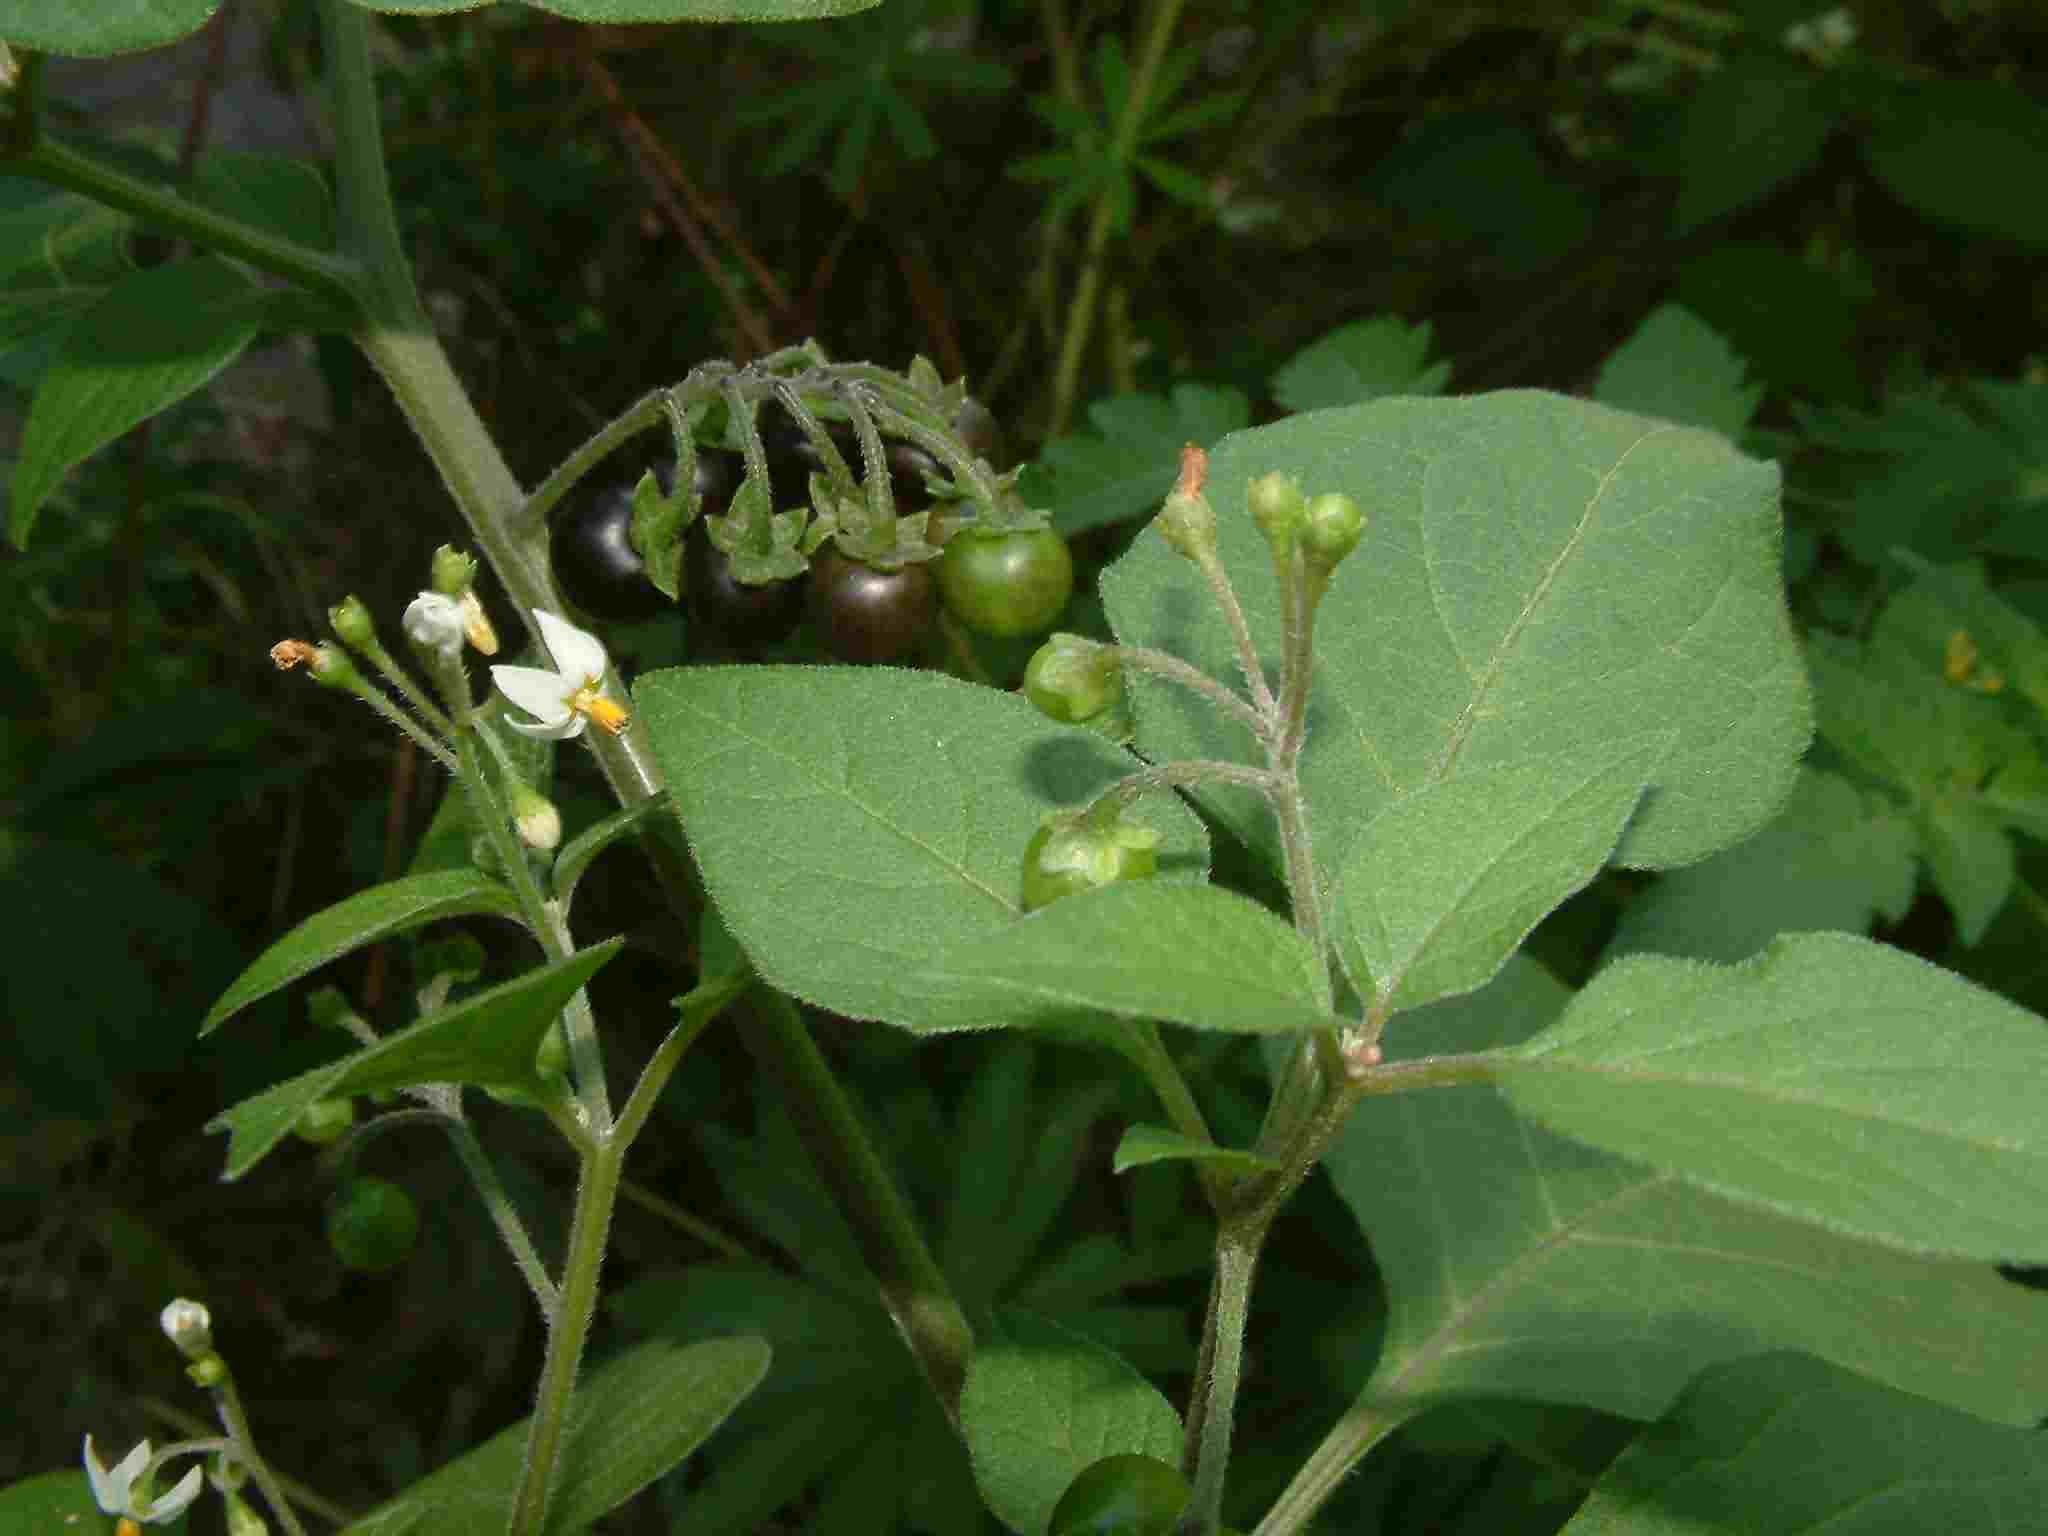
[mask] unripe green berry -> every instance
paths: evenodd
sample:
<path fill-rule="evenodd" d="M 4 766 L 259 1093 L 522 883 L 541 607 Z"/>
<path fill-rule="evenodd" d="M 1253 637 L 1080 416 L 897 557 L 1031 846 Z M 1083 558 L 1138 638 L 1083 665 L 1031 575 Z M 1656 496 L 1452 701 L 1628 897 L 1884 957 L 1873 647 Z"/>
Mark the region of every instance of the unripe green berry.
<path fill-rule="evenodd" d="M 1122 691 L 1121 671 L 1113 649 L 1071 634 L 1055 634 L 1035 651 L 1026 668 L 1022 686 L 1025 696 L 1039 711 L 1055 721 L 1072 724 L 1094 719 L 1117 703 Z"/>
<path fill-rule="evenodd" d="M 1301 531 L 1302 544 L 1310 560 L 1326 568 L 1333 567 L 1356 548 L 1361 539 L 1365 521 L 1363 511 L 1352 497 L 1338 492 L 1325 492 L 1314 497 L 1306 504 Z"/>
<path fill-rule="evenodd" d="M 1147 878 L 1156 873 L 1159 834 L 1147 826 L 1120 822 L 1104 831 L 1069 812 L 1049 813 L 1027 844 L 1024 856 L 1021 905 L 1026 912 L 1037 910 L 1062 897 L 1120 882 Z"/>
<path fill-rule="evenodd" d="M 344 1135 L 354 1123 L 355 1113 L 352 1098 L 340 1097 L 317 1100 L 303 1111 L 294 1127 L 295 1133 L 303 1140 L 318 1145 L 330 1143 Z"/>
<path fill-rule="evenodd" d="M 1276 470 L 1256 478 L 1246 486 L 1247 507 L 1271 547 L 1278 553 L 1289 549 L 1302 529 L 1306 507 L 1304 496 L 1295 477 Z"/>
<path fill-rule="evenodd" d="M 326 1226 L 330 1247 L 344 1267 L 366 1271 L 384 1271 L 403 1261 L 411 1251 L 419 1226 L 417 1207 L 404 1189 L 378 1178 L 361 1177 L 350 1180 L 338 1193 L 328 1209 Z"/>
<path fill-rule="evenodd" d="M 357 597 L 351 594 L 329 610 L 330 623 L 336 635 L 351 648 L 359 651 L 374 648 L 377 642 L 373 619 L 366 605 Z"/>

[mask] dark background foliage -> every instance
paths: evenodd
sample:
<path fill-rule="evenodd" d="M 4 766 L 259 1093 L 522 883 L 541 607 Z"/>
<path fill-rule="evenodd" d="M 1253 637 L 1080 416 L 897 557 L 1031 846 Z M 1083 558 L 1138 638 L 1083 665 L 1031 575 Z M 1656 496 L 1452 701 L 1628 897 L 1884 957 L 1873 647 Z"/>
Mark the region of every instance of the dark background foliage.
<path fill-rule="evenodd" d="M 1215 0 L 1188 5 L 1177 34 L 1195 60 L 1173 110 L 1208 105 L 1098 242 L 1084 157 L 1020 177 L 1018 158 L 1059 152 L 1048 96 L 1093 105 L 1099 41 L 1137 31 L 1128 6 L 989 0 L 977 8 L 888 0 L 882 14 L 811 29 L 579 29 L 509 5 L 436 21 L 379 20 L 393 176 L 424 292 L 480 408 L 529 484 L 636 394 L 703 361 L 815 336 L 833 356 L 901 365 L 921 351 L 991 405 L 1020 460 L 1081 425 L 1090 400 L 1193 383 L 1240 388 L 1267 415 L 1273 371 L 1333 327 L 1380 315 L 1426 323 L 1455 389 L 1586 389 L 1602 361 L 1661 303 L 1686 305 L 1745 360 L 1762 401 L 1745 444 L 1787 465 L 1788 568 L 1800 622 L 1853 631 L 1895 582 L 1872 545 L 1989 555 L 2015 592 L 2037 591 L 2048 540 L 2012 531 L 2048 509 L 2047 19 L 2027 0 L 1852 6 L 1853 39 L 1834 47 L 1799 0 L 1733 0 L 1719 6 Z M 226 1186 L 204 1121 L 225 1104 L 335 1051 L 294 996 L 195 1044 L 196 1020 L 242 964 L 294 920 L 406 866 L 444 788 L 438 773 L 342 699 L 271 670 L 273 641 L 323 633 L 325 606 L 353 590 L 390 626 L 456 522 L 395 407 L 345 344 L 285 338 L 79 470 L 24 550 L 0 555 L 0 1015 L 0 1357 L 23 1408 L 0 1419 L 0 1481 L 74 1461 L 82 1426 L 110 1443 L 196 1431 L 196 1402 L 153 1324 L 171 1294 L 207 1299 L 273 1463 L 356 1511 L 524 1412 L 542 1335 L 445 1145 L 416 1130 L 380 1140 L 366 1165 L 414 1194 L 424 1231 L 410 1260 L 376 1276 L 341 1269 L 321 1236 L 330 1182 L 311 1147 Z M 928 1210 L 945 1201 L 933 1141 L 961 1133 L 979 1084 L 1023 1071 L 1026 1136 L 1060 1137 L 1043 1211 L 981 1297 L 1031 1291 L 1033 1239 L 1047 1228 L 1124 1234 L 1157 1259 L 1099 1326 L 1177 1397 L 1202 1299 L 1199 1209 L 1178 1172 L 1112 1180 L 1107 1155 L 1136 1102 L 1103 1060 L 958 1039 L 923 1046 L 828 1019 L 818 1025 Z M 743 1254 L 806 1271 L 801 1168 L 728 1028 L 694 1051 L 636 1161 L 607 1280 L 623 1297 L 614 1342 L 684 1266 Z M 318 143 L 317 44 L 305 6 L 231 0 L 205 34 L 139 63 L 66 65 L 52 91 L 78 128 L 172 167 L 203 143 L 302 151 Z M 1254 1514 L 1360 1380 L 1377 1305 L 1369 1256 L 1326 1186 L 1313 1182 L 1279 1229 L 1260 1285 L 1234 1495 Z M 1617 1437 L 1591 1414 L 1506 1410 L 1427 1419 L 1347 1485 L 1331 1529 L 1551 1531 Z M 635 938 L 595 998 L 620 1062 L 643 1059 L 691 965 L 628 851 L 599 866 L 578 928 Z M 2038 918 L 2012 909 L 1966 950 L 1943 901 L 1925 894 L 1890 936 L 2039 1006 Z M 485 1132 L 547 1243 L 571 1169 L 531 1118 L 487 1107 Z M 331 979 L 380 1025 L 400 1022 L 437 958 L 396 943 L 340 966 Z M 1576 980 L 1637 886 L 1611 877 L 1551 920 L 1538 952 Z M 1233 1046 L 1203 1058 L 1219 1130 L 1249 1134 L 1257 1064 Z M 661 1531 L 737 1443 L 730 1435 L 610 1529 Z M 636 666 L 682 659 L 684 623 L 663 618 L 615 638 Z M 0 354 L 0 410 L 15 425 L 40 359 L 19 347 Z M 573 752 L 557 795 L 572 826 L 602 806 Z M 1088 263 L 1103 277 L 1073 371 L 1060 371 Z M 937 1490 L 903 1518 L 942 1531 L 948 1475 L 905 1469 Z M 803 1499 L 745 1513 L 760 1531 L 809 1528 Z M 1081 539 L 1084 572 L 1119 550 L 1126 524 Z"/>

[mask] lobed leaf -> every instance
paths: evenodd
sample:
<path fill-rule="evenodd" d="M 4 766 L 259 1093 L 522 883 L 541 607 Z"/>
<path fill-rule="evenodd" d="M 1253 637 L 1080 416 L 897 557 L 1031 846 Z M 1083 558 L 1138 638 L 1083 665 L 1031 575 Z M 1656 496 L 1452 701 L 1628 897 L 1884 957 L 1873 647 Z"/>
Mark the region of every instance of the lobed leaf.
<path fill-rule="evenodd" d="M 1272 376 L 1271 388 L 1274 399 L 1287 410 L 1296 413 L 1356 404 L 1392 395 L 1440 395 L 1452 372 L 1449 362 L 1427 363 L 1432 331 L 1427 321 L 1412 325 L 1391 314 L 1345 325 L 1301 349 Z"/>
<path fill-rule="evenodd" d="M 1765 394 L 1763 385 L 1746 383 L 1747 364 L 1720 335 L 1682 305 L 1666 304 L 1653 311 L 1604 362 L 1593 386 L 1593 398 L 1604 405 L 1737 437 L 1747 428 Z"/>

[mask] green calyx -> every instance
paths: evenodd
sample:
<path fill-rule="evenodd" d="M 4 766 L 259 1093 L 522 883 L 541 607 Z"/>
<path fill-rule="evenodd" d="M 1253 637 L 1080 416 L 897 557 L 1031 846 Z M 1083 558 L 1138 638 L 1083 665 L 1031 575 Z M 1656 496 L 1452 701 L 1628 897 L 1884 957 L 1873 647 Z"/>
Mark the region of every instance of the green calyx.
<path fill-rule="evenodd" d="M 1306 519 L 1306 501 L 1297 479 L 1283 472 L 1275 471 L 1253 479 L 1246 487 L 1247 508 L 1277 558 L 1284 558 L 1302 532 Z"/>
<path fill-rule="evenodd" d="M 1365 524 L 1364 512 L 1353 498 L 1340 492 L 1326 492 L 1311 498 L 1304 508 L 1300 531 L 1301 542 L 1310 563 L 1326 570 L 1333 567 L 1352 552 L 1360 542 Z"/>
<path fill-rule="evenodd" d="M 1095 719 L 1116 704 L 1122 695 L 1122 674 L 1113 649 L 1076 635 L 1057 633 L 1040 646 L 1027 664 L 1021 689 L 1028 700 L 1045 716 L 1062 723 L 1077 724 Z"/>
<path fill-rule="evenodd" d="M 1025 847 L 1021 902 L 1025 912 L 1035 911 L 1062 897 L 1120 882 L 1148 878 L 1157 872 L 1158 833 L 1150 827 L 1104 817 L 1115 818 L 1115 805 L 1089 812 L 1050 812 Z"/>

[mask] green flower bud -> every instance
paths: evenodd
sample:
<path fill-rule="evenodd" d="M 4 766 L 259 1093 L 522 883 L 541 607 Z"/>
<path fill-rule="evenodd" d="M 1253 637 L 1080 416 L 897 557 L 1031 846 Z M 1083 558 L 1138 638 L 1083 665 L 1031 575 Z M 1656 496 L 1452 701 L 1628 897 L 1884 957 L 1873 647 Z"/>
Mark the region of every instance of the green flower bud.
<path fill-rule="evenodd" d="M 1276 470 L 1252 480 L 1246 489 L 1247 507 L 1275 554 L 1283 553 L 1290 548 L 1303 527 L 1306 505 L 1300 486 L 1294 477 Z"/>
<path fill-rule="evenodd" d="M 362 651 L 373 649 L 377 643 L 375 626 L 367 606 L 357 597 L 352 594 L 329 610 L 330 623 L 336 635 L 351 649 Z"/>
<path fill-rule="evenodd" d="M 553 803 L 526 784 L 516 781 L 510 785 L 511 809 L 519 838 L 527 847 L 544 852 L 553 851 L 559 844 L 562 830 L 560 815 Z"/>
<path fill-rule="evenodd" d="M 320 1099 L 301 1113 L 293 1131 L 302 1139 L 316 1145 L 331 1143 L 347 1133 L 355 1118 L 353 1100 L 347 1097 Z"/>
<path fill-rule="evenodd" d="M 1121 671 L 1114 649 L 1071 634 L 1060 633 L 1052 636 L 1034 653 L 1026 667 L 1022 687 L 1025 696 L 1041 713 L 1061 723 L 1079 723 L 1095 719 L 1118 702 L 1122 689 Z"/>
<path fill-rule="evenodd" d="M 1205 452 L 1196 444 L 1188 443 L 1182 449 L 1180 474 L 1173 489 L 1167 496 L 1155 523 L 1172 548 L 1185 557 L 1200 563 L 1214 556 L 1216 548 L 1216 517 L 1202 491 L 1206 476 L 1207 460 Z"/>
<path fill-rule="evenodd" d="M 474 586 L 478 570 L 478 564 L 474 557 L 445 543 L 435 551 L 432 559 L 430 583 L 432 590 L 442 595 L 458 600 Z"/>
<path fill-rule="evenodd" d="M 1342 493 L 1329 492 L 1317 495 L 1307 502 L 1301 528 L 1301 540 L 1310 561 L 1326 569 L 1333 567 L 1356 548 L 1361 539 L 1365 521 L 1363 511 L 1354 499 Z"/>
<path fill-rule="evenodd" d="M 1159 834 L 1149 827 L 1120 821 L 1104 829 L 1071 812 L 1050 812 L 1029 841 L 1024 854 L 1021 903 L 1025 912 L 1035 911 L 1064 896 L 1119 882 L 1148 878 L 1156 873 Z"/>

